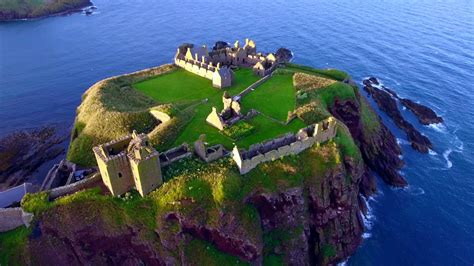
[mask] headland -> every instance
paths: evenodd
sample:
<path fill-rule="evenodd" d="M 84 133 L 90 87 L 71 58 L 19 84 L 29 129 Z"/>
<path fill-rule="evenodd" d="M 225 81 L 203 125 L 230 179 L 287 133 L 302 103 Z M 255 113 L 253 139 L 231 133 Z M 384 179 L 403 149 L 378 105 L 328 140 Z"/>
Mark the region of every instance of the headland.
<path fill-rule="evenodd" d="M 19 227 L 0 236 L 1 250 L 8 260 L 63 263 L 100 262 L 121 263 L 125 257 L 129 263 L 189 264 L 332 264 L 344 260 L 354 252 L 361 242 L 364 229 L 362 217 L 366 211 L 365 199 L 376 191 L 375 180 L 369 167 L 391 185 L 404 187 L 407 183 L 398 172 L 403 164 L 399 156 L 401 151 L 394 137 L 371 108 L 347 73 L 333 69 L 319 69 L 288 63 L 292 52 L 283 48 L 274 53 L 259 53 L 254 41 L 246 40 L 244 45 L 218 42 L 209 50 L 204 46 L 185 44 L 178 48 L 173 63 L 99 81 L 87 90 L 78 109 L 67 158 L 71 162 L 83 167 L 93 167 L 98 171 L 83 180 L 66 186 L 26 195 L 21 202 L 21 209 L 5 212 L 5 217 L 15 216 Z M 121 242 L 120 247 L 110 244 Z"/>

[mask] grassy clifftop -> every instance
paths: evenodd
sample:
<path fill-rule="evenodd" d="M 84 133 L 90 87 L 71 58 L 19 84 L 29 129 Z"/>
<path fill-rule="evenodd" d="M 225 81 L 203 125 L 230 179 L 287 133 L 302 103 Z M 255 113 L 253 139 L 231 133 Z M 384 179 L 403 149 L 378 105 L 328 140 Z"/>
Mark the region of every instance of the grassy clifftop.
<path fill-rule="evenodd" d="M 347 127 L 339 121 L 335 139 L 312 147 L 297 155 L 285 157 L 261 164 L 246 175 L 240 175 L 235 163 L 229 158 L 223 158 L 208 165 L 193 157 L 163 168 L 164 184 L 143 198 L 133 191 L 122 197 L 111 197 L 99 189 L 87 190 L 49 202 L 46 194 L 29 195 L 22 201 L 22 208 L 35 214 L 34 229 L 20 229 L 0 235 L 0 263 L 15 260 L 26 263 L 47 263 L 63 264 L 73 258 L 79 260 L 86 258 L 94 264 L 101 264 L 105 262 L 119 264 L 126 258 L 139 258 L 142 263 L 158 261 L 163 264 L 195 264 L 197 259 L 207 265 L 236 265 L 262 263 L 272 265 L 306 262 L 325 264 L 340 261 L 354 251 L 360 240 L 362 229 L 359 204 L 359 188 L 364 167 L 362 156 Z M 83 164 L 93 164 L 92 146 L 122 136 L 134 129 L 149 132 L 154 143 L 167 143 L 171 145 L 180 140 L 179 134 L 203 128 L 192 124 L 193 118 L 208 114 L 208 110 L 196 108 L 206 103 L 219 102 L 222 92 L 218 91 L 202 103 L 202 95 L 170 104 L 159 98 L 170 96 L 158 94 L 154 97 L 143 93 L 148 83 L 162 82 L 157 77 L 168 75 L 185 75 L 170 64 L 160 67 L 108 79 L 97 83 L 84 94 L 82 103 L 78 110 L 68 159 Z M 294 94 L 291 102 L 281 106 L 286 111 L 291 110 L 304 125 L 316 122 L 329 116 L 336 102 L 353 102 L 359 104 L 362 128 L 367 133 L 377 132 L 380 126 L 376 114 L 358 96 L 358 89 L 340 81 L 348 79 L 347 74 L 334 70 L 320 70 L 292 65 L 277 70 L 274 77 L 256 90 L 256 94 L 245 100 L 244 104 L 260 103 L 258 99 L 264 91 Z M 154 119 L 148 114 L 151 108 L 159 108 L 173 117 L 167 126 L 156 131 Z M 284 114 L 273 101 L 282 101 L 276 96 L 265 100 L 271 104 L 260 110 L 266 115 L 284 120 Z M 164 89 L 176 85 L 171 82 Z M 57 249 L 62 251 L 60 257 L 56 253 Z M 264 120 L 262 127 L 268 128 Z"/>
<path fill-rule="evenodd" d="M 0 0 L 0 21 L 5 20 L 9 20 L 30 18 L 34 18 L 51 15 L 76 9 L 88 6 L 92 4 L 90 0 Z"/>
<path fill-rule="evenodd" d="M 152 76 L 161 74 L 176 70 L 175 66 L 169 65 L 159 67 L 145 70 L 126 75 L 114 77 L 100 81 L 87 90 L 83 97 L 83 101 L 77 110 L 76 119 L 72 134 L 71 142 L 67 156 L 69 160 L 82 165 L 95 165 L 95 160 L 92 153 L 92 148 L 96 145 L 121 137 L 135 130 L 139 132 L 149 132 L 153 130 L 156 125 L 157 121 L 149 112 L 151 107 L 161 107 L 157 102 L 132 88 L 130 84 L 137 82 Z"/>

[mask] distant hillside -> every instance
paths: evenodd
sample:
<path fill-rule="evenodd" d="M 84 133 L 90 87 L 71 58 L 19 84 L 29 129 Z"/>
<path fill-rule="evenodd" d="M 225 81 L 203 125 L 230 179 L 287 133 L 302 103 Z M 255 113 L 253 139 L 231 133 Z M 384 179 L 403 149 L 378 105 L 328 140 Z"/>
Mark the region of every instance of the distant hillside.
<path fill-rule="evenodd" d="M 89 0 L 0 0 L 0 21 L 16 20 L 17 19 L 34 18 L 52 15 L 58 13 L 70 11 L 92 5 L 92 2 Z"/>

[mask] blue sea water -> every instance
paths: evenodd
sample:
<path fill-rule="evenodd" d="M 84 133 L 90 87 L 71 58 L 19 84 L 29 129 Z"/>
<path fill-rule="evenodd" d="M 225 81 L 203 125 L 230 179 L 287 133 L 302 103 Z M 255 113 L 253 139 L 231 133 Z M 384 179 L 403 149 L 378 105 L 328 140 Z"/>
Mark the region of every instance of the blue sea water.
<path fill-rule="evenodd" d="M 396 134 L 403 149 L 406 166 L 402 171 L 411 186 L 405 189 L 393 189 L 380 182 L 377 197 L 369 200 L 370 214 L 366 220 L 367 230 L 363 244 L 345 264 L 352 265 L 474 265 L 474 87 L 474 0 L 425 1 L 403 0 L 377 0 L 355 1 L 346 0 L 256 1 L 246 0 L 234 1 L 189 0 L 117 1 L 95 0 L 98 10 L 91 17 L 80 14 L 29 21 L 0 23 L 0 135 L 43 124 L 71 125 L 83 92 L 94 83 L 103 78 L 170 62 L 178 45 L 184 42 L 211 44 L 216 40 L 232 41 L 249 37 L 255 39 L 259 50 L 271 51 L 283 46 L 295 51 L 294 62 L 319 67 L 338 68 L 349 72 L 357 82 L 370 75 L 380 78 L 386 86 L 395 90 L 401 95 L 430 106 L 446 120 L 442 126 L 421 126 L 410 112 L 403 111 L 410 121 L 432 140 L 435 149 L 427 155 L 421 155 L 410 148 L 404 135 L 381 113 L 387 124 Z"/>

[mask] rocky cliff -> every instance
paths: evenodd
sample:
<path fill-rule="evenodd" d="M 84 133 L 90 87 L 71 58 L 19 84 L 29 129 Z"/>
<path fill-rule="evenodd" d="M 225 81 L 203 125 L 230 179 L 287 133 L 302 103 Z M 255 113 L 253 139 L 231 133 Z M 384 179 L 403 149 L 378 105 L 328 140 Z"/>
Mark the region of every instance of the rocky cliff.
<path fill-rule="evenodd" d="M 404 187 L 407 183 L 398 172 L 403 164 L 399 156 L 401 151 L 394 137 L 360 94 L 356 86 L 337 81 L 332 76 L 345 77 L 344 73 L 317 70 L 318 79 L 311 75 L 295 75 L 294 85 L 298 90 L 296 114 L 307 123 L 332 115 L 339 119 L 336 137 L 328 142 L 315 145 L 299 154 L 264 163 L 242 176 L 230 158 L 224 158 L 209 164 L 190 158 L 163 168 L 164 185 L 143 198 L 133 191 L 122 197 L 110 197 L 105 190 L 97 189 L 87 190 L 49 202 L 46 194 L 37 194 L 26 197 L 21 204 L 24 209 L 35 214 L 35 223 L 30 232 L 19 231 L 10 233 L 21 239 L 10 245 L 0 245 L 0 253 L 13 254 L 9 257 L 25 264 L 104 264 L 199 265 L 221 265 L 252 264 L 329 265 L 342 261 L 355 252 L 361 242 L 364 228 L 362 218 L 367 209 L 361 195 L 368 197 L 376 191 L 375 180 L 369 169 L 375 170 L 388 184 Z M 310 68 L 293 67 L 285 70 L 312 72 Z M 5 236 L 0 235 L 0 244 L 7 243 Z"/>

